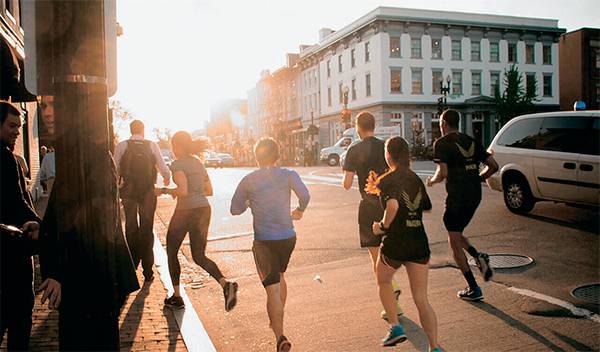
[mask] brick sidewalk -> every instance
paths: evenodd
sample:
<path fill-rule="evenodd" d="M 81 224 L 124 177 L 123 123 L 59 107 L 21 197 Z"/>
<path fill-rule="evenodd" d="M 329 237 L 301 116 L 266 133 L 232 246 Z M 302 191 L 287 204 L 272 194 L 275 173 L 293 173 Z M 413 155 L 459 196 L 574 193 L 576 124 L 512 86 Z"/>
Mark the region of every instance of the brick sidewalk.
<path fill-rule="evenodd" d="M 121 312 L 119 323 L 120 329 L 121 351 L 187 351 L 176 320 L 171 310 L 164 308 L 163 301 L 167 294 L 159 275 L 155 267 L 154 281 L 144 285 L 140 289 L 129 296 Z M 33 314 L 33 324 L 30 345 L 30 351 L 58 351 L 58 312 L 47 309 L 47 304 L 42 306 L 40 302 L 41 294 L 37 294 Z M 155 227 L 162 239 L 166 230 L 164 225 Z M 144 284 L 142 271 L 138 269 L 138 280 L 140 284 Z M 41 201 L 38 208 L 39 213 L 43 215 L 45 204 Z M 36 287 L 39 287 L 39 270 L 36 270 Z M 0 348 L 0 350 L 6 350 L 6 339 Z"/>

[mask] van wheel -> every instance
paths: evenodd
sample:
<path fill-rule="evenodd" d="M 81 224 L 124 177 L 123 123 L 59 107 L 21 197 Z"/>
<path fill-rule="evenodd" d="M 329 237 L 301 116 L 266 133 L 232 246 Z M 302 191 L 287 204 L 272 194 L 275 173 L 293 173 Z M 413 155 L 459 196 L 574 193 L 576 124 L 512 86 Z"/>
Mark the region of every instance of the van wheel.
<path fill-rule="evenodd" d="M 530 188 L 526 180 L 522 177 L 512 177 L 505 181 L 503 187 L 504 201 L 507 208 L 512 212 L 518 214 L 527 214 L 532 210 L 535 204 L 535 200 L 532 195 Z"/>
<path fill-rule="evenodd" d="M 337 155 L 333 154 L 328 157 L 328 165 L 330 166 L 334 166 L 338 165 L 339 161 L 339 157 Z"/>

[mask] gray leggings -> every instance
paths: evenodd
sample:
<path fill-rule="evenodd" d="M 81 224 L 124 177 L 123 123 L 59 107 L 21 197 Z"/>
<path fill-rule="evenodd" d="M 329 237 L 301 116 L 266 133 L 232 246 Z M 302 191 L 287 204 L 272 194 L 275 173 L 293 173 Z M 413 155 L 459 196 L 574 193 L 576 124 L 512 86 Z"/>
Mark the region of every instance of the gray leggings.
<path fill-rule="evenodd" d="M 217 281 L 224 277 L 216 263 L 209 259 L 205 254 L 207 242 L 207 238 L 211 215 L 211 210 L 210 206 L 191 209 L 176 209 L 170 221 L 167 236 L 167 249 L 169 270 L 173 286 L 179 286 L 180 268 L 180 264 L 178 258 L 178 252 L 185 237 L 188 232 L 190 240 L 192 256 L 195 263 L 202 267 L 205 270 Z"/>

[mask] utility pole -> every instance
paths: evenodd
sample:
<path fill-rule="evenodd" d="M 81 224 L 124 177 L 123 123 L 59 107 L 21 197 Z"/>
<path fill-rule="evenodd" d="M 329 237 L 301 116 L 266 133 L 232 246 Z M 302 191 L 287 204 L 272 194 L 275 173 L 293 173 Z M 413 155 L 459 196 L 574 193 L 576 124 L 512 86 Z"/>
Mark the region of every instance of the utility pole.
<path fill-rule="evenodd" d="M 53 194 L 56 219 L 56 229 L 60 250 L 60 278 L 63 296 L 59 316 L 59 350 L 119 350 L 119 312 L 127 294 L 139 288 L 131 259 L 125 245 L 120 222 L 117 185 L 114 163 L 109 152 L 113 137 L 109 133 L 107 104 L 108 100 L 104 29 L 105 2 L 101 0 L 71 1 L 55 1 L 51 3 L 54 24 L 53 33 L 62 40 L 54 40 L 52 52 L 53 70 L 52 82 L 55 98 L 56 124 L 56 161 L 57 179 Z"/>

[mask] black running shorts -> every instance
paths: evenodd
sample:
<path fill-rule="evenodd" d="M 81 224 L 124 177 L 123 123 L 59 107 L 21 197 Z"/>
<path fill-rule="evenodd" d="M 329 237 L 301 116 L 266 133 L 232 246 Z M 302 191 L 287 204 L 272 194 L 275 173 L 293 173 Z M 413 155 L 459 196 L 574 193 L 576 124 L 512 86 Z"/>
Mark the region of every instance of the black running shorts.
<path fill-rule="evenodd" d="M 258 274 L 264 287 L 275 284 L 280 283 L 280 273 L 284 273 L 287 269 L 288 264 L 296 243 L 296 236 L 290 238 L 281 240 L 254 240 L 252 249 Z"/>
<path fill-rule="evenodd" d="M 382 220 L 384 212 L 377 198 L 373 197 L 375 199 L 361 200 L 359 207 L 358 218 L 359 225 L 360 245 L 362 248 L 369 247 L 379 247 L 382 240 L 382 236 L 374 235 L 372 229 L 373 222 L 378 222 Z"/>
<path fill-rule="evenodd" d="M 415 263 L 424 265 L 429 263 L 430 257 L 428 256 L 426 257 L 413 260 L 399 261 L 386 256 L 380 251 L 380 259 L 382 263 L 396 270 L 398 269 L 404 264 L 408 262 L 411 263 Z"/>

